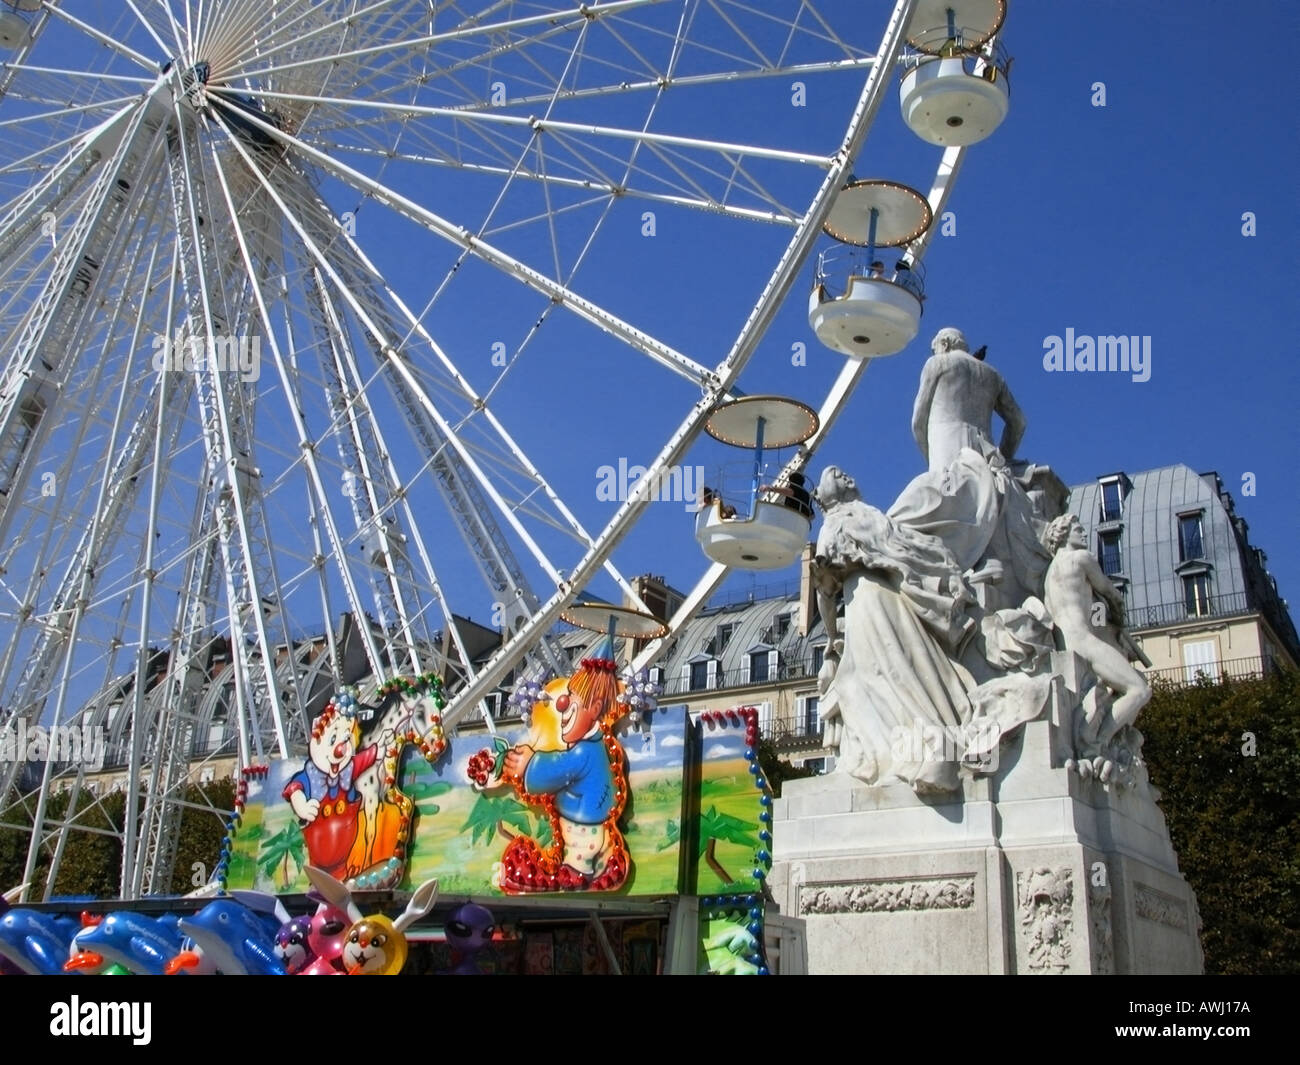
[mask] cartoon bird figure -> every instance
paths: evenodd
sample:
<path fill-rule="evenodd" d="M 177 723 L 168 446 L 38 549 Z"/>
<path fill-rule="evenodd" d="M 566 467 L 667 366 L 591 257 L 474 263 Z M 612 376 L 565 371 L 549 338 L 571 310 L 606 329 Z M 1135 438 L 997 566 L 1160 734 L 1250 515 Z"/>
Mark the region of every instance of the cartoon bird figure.
<path fill-rule="evenodd" d="M 363 916 L 343 884 L 323 870 L 308 865 L 305 871 L 318 893 L 332 904 L 346 911 L 353 922 L 346 934 L 342 958 L 347 975 L 398 975 L 407 960 L 408 948 L 403 931 L 432 908 L 437 897 L 438 883 L 436 879 L 427 881 L 414 892 L 404 912 L 394 921 L 383 915 Z"/>

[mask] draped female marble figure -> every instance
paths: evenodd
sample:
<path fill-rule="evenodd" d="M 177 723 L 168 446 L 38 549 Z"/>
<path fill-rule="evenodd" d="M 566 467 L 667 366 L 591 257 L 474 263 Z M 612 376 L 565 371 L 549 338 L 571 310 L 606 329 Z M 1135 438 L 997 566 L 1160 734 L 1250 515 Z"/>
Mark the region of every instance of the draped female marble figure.
<path fill-rule="evenodd" d="M 988 756 L 1005 732 L 1039 713 L 1046 694 L 1046 678 L 1012 674 L 979 684 L 960 660 L 980 632 L 980 616 L 971 587 L 952 553 L 938 539 L 898 523 L 862 500 L 853 479 L 833 465 L 823 472 L 816 496 L 825 513 L 812 568 L 820 609 L 831 645 L 820 680 L 827 745 L 838 747 L 837 769 L 867 782 L 906 782 L 919 791 L 943 791 L 957 788 L 959 763 Z M 835 595 L 842 591 L 845 605 L 842 633 L 836 617 Z"/>
<path fill-rule="evenodd" d="M 939 330 L 932 343 L 932 356 L 925 362 L 914 405 L 911 429 L 928 467 L 907 486 L 888 512 L 893 521 L 940 538 L 963 570 L 996 561 L 1001 570 L 994 578 L 997 594 L 984 596 L 985 603 L 1017 608 L 1029 596 L 1041 595 L 1042 579 L 1050 558 L 1040 543 L 1031 500 L 1009 468 L 1026 428 L 1026 420 L 1001 373 L 969 352 L 963 333 L 951 327 Z M 1004 421 L 999 444 L 993 442 L 991 425 L 994 413 Z"/>

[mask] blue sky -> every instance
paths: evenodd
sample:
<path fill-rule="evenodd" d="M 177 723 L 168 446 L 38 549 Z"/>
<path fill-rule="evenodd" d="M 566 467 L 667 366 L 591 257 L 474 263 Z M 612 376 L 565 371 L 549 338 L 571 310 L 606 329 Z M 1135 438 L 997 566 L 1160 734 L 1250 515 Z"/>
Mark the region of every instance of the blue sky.
<path fill-rule="evenodd" d="M 956 235 L 935 237 L 926 258 L 928 299 L 919 337 L 903 353 L 875 361 L 810 467 L 837 463 L 856 476 L 869 500 L 885 509 L 923 465 L 909 428 L 913 396 L 930 339 L 941 326 L 957 325 L 1006 377 L 1029 421 L 1020 456 L 1052 467 L 1068 483 L 1175 463 L 1220 473 L 1286 597 L 1300 586 L 1294 531 L 1300 523 L 1295 458 L 1297 236 L 1295 93 L 1286 62 L 1267 53 L 1267 42 L 1294 39 L 1300 20 L 1293 9 L 1256 0 L 1225 9 L 1203 0 L 1012 0 L 1002 40 L 1014 56 L 1010 117 L 992 137 L 971 149 L 951 200 Z M 552 223 L 565 276 L 608 207 L 571 287 L 710 368 L 725 356 L 789 239 L 790 229 L 637 199 L 514 180 L 413 160 L 386 161 L 376 147 L 417 155 L 449 148 L 470 162 L 507 160 L 535 149 L 527 129 L 424 118 L 412 122 L 345 104 L 315 110 L 301 128 L 308 141 L 474 232 L 488 215 L 487 239 L 552 276 Z M 596 496 L 602 467 L 648 463 L 699 397 L 699 390 L 482 262 L 469 260 L 442 286 L 459 249 L 370 201 L 354 217 L 357 241 L 410 306 L 423 318 L 458 369 L 473 383 L 589 530 L 600 530 L 617 506 Z M 866 73 L 865 69 L 807 76 L 798 94 L 789 75 L 649 92 L 616 92 L 556 104 L 554 119 L 639 129 L 654 102 L 654 132 L 827 154 L 837 147 Z M 483 41 L 454 42 L 412 62 L 437 72 L 417 94 L 405 78 L 379 76 L 364 92 L 432 106 L 485 100 L 500 81 L 506 118 L 533 117 L 547 105 L 525 99 L 570 59 L 573 31 L 482 61 Z M 321 605 L 311 564 L 302 457 L 276 373 L 260 381 L 259 456 L 294 632 L 321 630 Z M 422 446 L 407 433 L 380 383 L 369 390 L 426 542 L 456 612 L 490 623 L 493 606 L 439 500 Z M 814 263 L 807 262 L 738 383 L 745 393 L 779 392 L 818 406 L 844 359 L 818 344 L 806 320 Z M 693 536 L 691 507 L 654 503 L 614 557 L 624 574 L 656 573 L 686 591 L 706 568 Z M 682 7 L 665 3 L 641 9 L 609 28 L 596 21 L 576 81 L 602 85 L 635 73 L 624 39 L 660 70 Z M 928 190 L 941 152 L 908 132 L 899 115 L 896 77 L 853 170 Z M 753 63 L 717 10 L 739 19 L 769 56 L 781 51 L 786 33 L 762 11 L 798 9 L 786 0 L 767 8 L 720 4 L 700 6 L 679 74 L 710 69 L 724 51 Z M 1079 335 L 1150 336 L 1151 376 L 1044 372 L 1044 340 L 1072 329 Z M 581 174 L 586 161 L 618 179 L 632 142 L 549 132 L 541 137 L 548 174 Z M 816 6 L 858 52 L 875 50 L 889 5 L 881 0 L 823 0 Z M 784 206 L 804 210 L 823 175 L 813 167 L 753 161 L 746 168 Z M 359 552 L 333 443 L 318 449 L 353 565 Z M 160 550 L 171 560 L 188 548 L 192 494 L 181 478 Z M 734 177 L 719 156 L 681 151 L 685 174 L 716 192 Z M 642 149 L 633 185 L 660 192 L 686 180 Z M 716 484 L 717 463 L 746 457 L 703 437 L 686 458 Z M 140 75 L 131 63 L 79 38 L 75 62 Z M 549 529 L 532 527 L 561 571 L 576 561 L 581 549 Z M 94 9 L 101 24 L 121 24 L 132 46 L 165 59 L 130 16 Z M 337 215 L 358 208 L 358 192 L 321 175 L 320 194 Z M 321 440 L 331 416 L 316 388 L 305 420 Z M 731 577 L 728 592 L 792 578 L 792 571 Z M 790 61 L 826 56 L 826 44 L 795 36 Z M 139 583 L 131 544 L 118 562 L 120 587 Z M 191 416 L 181 468 L 188 475 L 201 439 Z M 43 44 L 51 62 L 74 31 L 58 25 Z M 542 600 L 554 586 L 515 544 Z M 152 347 L 121 356 L 126 378 Z M 169 609 L 153 621 L 157 641 L 168 640 Z M 597 597 L 617 594 L 603 577 L 589 588 Z M 491 360 L 498 344 L 511 355 L 505 372 Z M 1242 235 L 1244 213 L 1253 212 L 1256 236 Z M 791 364 L 796 345 L 806 346 L 807 365 Z M 645 233 L 645 210 L 655 210 L 654 234 Z M 479 61 L 457 68 L 458 48 Z M 140 508 L 130 529 L 143 536 Z M 1106 106 L 1093 106 L 1101 82 Z"/>
<path fill-rule="evenodd" d="M 872 364 L 839 424 L 812 462 L 814 471 L 833 461 L 855 473 L 870 500 L 884 507 L 923 466 L 908 429 L 913 395 L 930 336 L 941 326 L 957 325 L 1005 376 L 1029 420 L 1020 456 L 1051 465 L 1068 484 L 1116 470 L 1136 471 L 1176 463 L 1218 472 L 1250 526 L 1251 541 L 1265 550 L 1284 597 L 1300 587 L 1294 532 L 1300 522 L 1296 480 L 1297 314 L 1297 214 L 1294 92 L 1283 64 L 1261 52 L 1261 38 L 1284 39 L 1300 28 L 1295 11 L 1267 3 L 1242 3 L 1228 11 L 1211 3 L 1110 0 L 1028 3 L 1011 3 L 1003 39 L 1014 56 L 1010 117 L 991 138 L 970 151 L 952 201 L 958 234 L 935 238 L 927 258 L 929 296 L 919 338 L 903 353 Z M 1044 339 L 1069 327 L 1081 335 L 1134 334 L 1152 337 L 1151 376 L 1145 383 L 1114 373 L 1048 373 L 1043 370 Z M 747 375 L 780 390 L 780 362 L 793 340 L 808 342 L 810 368 L 786 371 L 791 394 L 809 396 L 797 374 L 820 378 L 840 357 L 817 346 L 803 318 L 807 288 L 798 284 L 765 346 L 774 355 Z M 869 138 L 858 173 L 923 183 L 892 93 Z M 651 544 L 644 566 L 685 584 L 684 545 Z M 1257 236 L 1242 236 L 1243 212 L 1255 213 Z M 732 588 L 785 576 L 733 577 Z M 1106 106 L 1092 106 L 1095 82 L 1105 83 Z M 1255 474 L 1256 495 L 1242 495 L 1246 473 Z M 889 151 L 897 145 L 900 164 L 891 169 Z"/>
<path fill-rule="evenodd" d="M 869 500 L 885 509 L 923 465 L 910 433 L 912 400 L 931 336 L 942 326 L 957 325 L 1005 376 L 1029 420 L 1019 456 L 1052 466 L 1067 484 L 1175 463 L 1220 474 L 1286 595 L 1300 585 L 1293 533 L 1300 521 L 1295 478 L 1297 368 L 1286 339 L 1296 334 L 1296 143 L 1292 88 L 1282 65 L 1259 53 L 1260 35 L 1285 39 L 1300 25 L 1274 3 L 1246 2 L 1227 12 L 1202 0 L 1055 0 L 1051 3 L 1012 1 L 1003 37 L 1014 61 L 1010 115 L 992 137 L 970 150 L 950 204 L 957 234 L 935 237 L 926 258 L 928 299 L 919 337 L 901 354 L 875 361 L 810 468 L 838 463 L 855 475 Z M 616 504 L 593 499 L 601 466 L 648 462 L 698 396 L 698 390 L 566 314 L 551 314 L 494 399 L 503 420 L 592 530 L 613 515 Z M 710 367 L 725 354 L 787 241 L 790 231 L 627 198 L 615 203 L 572 287 Z M 795 106 L 790 77 L 670 90 L 660 102 L 652 128 L 662 132 L 829 153 L 837 144 L 864 75 L 806 77 L 804 106 Z M 497 379 L 487 352 L 499 340 L 512 352 L 547 303 L 471 261 L 428 317 L 431 329 L 480 389 Z M 817 407 L 843 359 L 819 345 L 807 322 L 810 259 L 738 384 L 744 392 L 789 394 Z M 678 502 L 654 504 L 614 557 L 625 574 L 654 572 L 686 591 L 704 570 L 689 514 Z M 905 129 L 894 80 L 854 171 L 928 189 L 940 152 Z M 1150 379 L 1112 373 L 1048 373 L 1043 367 L 1045 337 L 1075 334 L 1150 336 Z M 358 217 L 358 236 L 418 307 L 454 254 L 429 237 L 391 240 L 368 205 Z M 393 169 L 385 177 L 417 189 L 422 202 L 472 227 L 501 189 L 468 175 Z M 643 120 L 649 97 L 632 95 L 556 107 L 557 118 L 632 126 Z M 863 49 L 875 47 L 888 5 L 832 2 L 817 5 Z M 821 172 L 774 166 L 757 168 L 787 202 L 806 207 Z M 542 269 L 550 263 L 544 227 L 535 223 L 492 235 L 502 246 Z M 600 205 L 557 215 L 562 246 L 576 254 Z M 496 219 L 524 218 L 546 206 L 538 187 L 514 185 Z M 687 457 L 717 483 L 719 463 L 746 459 L 704 437 Z M 725 590 L 741 591 L 794 577 L 791 571 L 733 575 Z M 458 608 L 480 621 L 491 607 L 483 592 L 466 585 Z M 725 29 L 702 28 L 700 39 L 726 47 Z M 645 208 L 655 207 L 655 234 L 641 232 Z M 792 347 L 806 344 L 807 366 L 791 365 Z M 1244 213 L 1255 215 L 1256 236 L 1243 236 Z M 593 595 L 615 595 L 608 581 L 596 580 Z M 1254 474 L 1255 496 L 1243 494 L 1244 475 Z M 1105 86 L 1105 106 L 1093 106 L 1098 82 Z M 643 17 L 675 18 L 667 6 Z M 514 93 L 510 67 L 499 74 Z"/>

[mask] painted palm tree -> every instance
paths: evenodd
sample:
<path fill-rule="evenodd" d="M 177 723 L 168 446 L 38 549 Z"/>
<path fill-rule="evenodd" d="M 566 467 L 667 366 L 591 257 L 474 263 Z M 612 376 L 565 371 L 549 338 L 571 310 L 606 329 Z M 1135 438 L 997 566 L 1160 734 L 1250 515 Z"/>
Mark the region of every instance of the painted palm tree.
<path fill-rule="evenodd" d="M 485 792 L 480 792 L 461 830 L 471 831 L 471 842 L 475 844 L 488 844 L 498 832 L 504 839 L 513 839 L 517 834 L 531 835 L 543 848 L 550 844 L 552 836 L 549 820 L 543 817 L 532 818 L 528 810 L 509 793 L 494 795 Z"/>
<path fill-rule="evenodd" d="M 758 842 L 753 832 L 757 825 L 718 811 L 713 805 L 699 817 L 699 854 L 726 886 L 737 882 L 715 856 L 717 842 L 728 842 L 758 848 Z M 665 840 L 659 844 L 657 850 L 663 850 L 680 842 L 680 823 L 669 819 Z"/>
<path fill-rule="evenodd" d="M 281 870 L 282 887 L 287 890 L 293 881 L 290 872 L 291 864 L 301 871 L 305 864 L 305 841 L 300 827 L 296 821 L 291 821 L 279 832 L 263 841 L 261 845 L 258 864 L 264 874 L 273 879 L 277 868 Z"/>

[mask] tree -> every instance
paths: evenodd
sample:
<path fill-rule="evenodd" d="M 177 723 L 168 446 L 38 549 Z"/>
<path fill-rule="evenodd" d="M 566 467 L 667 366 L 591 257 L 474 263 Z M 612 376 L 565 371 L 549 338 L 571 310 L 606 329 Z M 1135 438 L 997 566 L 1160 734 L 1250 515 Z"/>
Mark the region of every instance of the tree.
<path fill-rule="evenodd" d="M 77 826 L 100 831 L 83 832 L 73 828 L 63 829 L 68 835 L 51 896 L 88 896 L 100 898 L 117 896 L 120 882 L 122 845 L 120 836 L 125 812 L 125 794 L 117 790 L 99 800 L 83 788 L 78 797 L 75 816 L 70 818 Z M 51 798 L 48 809 L 56 816 L 67 816 L 69 792 Z M 37 884 L 44 881 L 53 853 L 54 840 L 46 845 Z"/>
<path fill-rule="evenodd" d="M 786 780 L 805 778 L 816 775 L 816 770 L 806 766 L 795 766 L 783 760 L 780 756 L 776 746 L 772 740 L 761 737 L 757 749 L 759 766 L 764 777 L 767 781 L 774 797 L 781 797 L 782 783 Z"/>
<path fill-rule="evenodd" d="M 1300 803 L 1300 675 L 1290 671 L 1261 680 L 1202 682 L 1185 688 L 1159 687 L 1137 723 L 1146 740 L 1143 751 L 1152 781 L 1162 792 L 1161 803 L 1181 869 L 1196 894 L 1203 925 L 1202 940 L 1208 974 L 1298 973 L 1300 965 Z"/>
<path fill-rule="evenodd" d="M 225 837 L 228 819 L 234 808 L 236 787 L 233 777 L 198 785 L 188 785 L 185 794 L 187 805 L 181 818 L 171 889 L 174 894 L 185 894 L 195 889 L 194 878 L 196 872 L 202 872 L 205 882 L 218 864 L 221 845 Z"/>
<path fill-rule="evenodd" d="M 716 856 L 716 844 L 720 841 L 758 848 L 758 842 L 753 833 L 757 826 L 752 822 L 747 822 L 728 814 L 718 812 L 712 804 L 699 818 L 699 854 L 724 884 L 729 886 L 738 883 L 720 863 Z M 665 838 L 656 848 L 661 851 L 681 841 L 681 825 L 675 820 L 669 819 Z"/>
<path fill-rule="evenodd" d="M 26 861 L 32 821 L 32 809 L 16 802 L 16 791 L 6 802 L 0 803 L 0 822 L 17 827 L 0 827 L 0 893 L 7 891 L 21 883 Z"/>
<path fill-rule="evenodd" d="M 490 844 L 497 833 L 509 840 L 517 834 L 531 834 L 541 848 L 549 847 L 553 840 L 549 818 L 539 814 L 533 819 L 527 809 L 510 793 L 494 794 L 480 792 L 460 831 L 470 830 L 472 844 Z"/>

